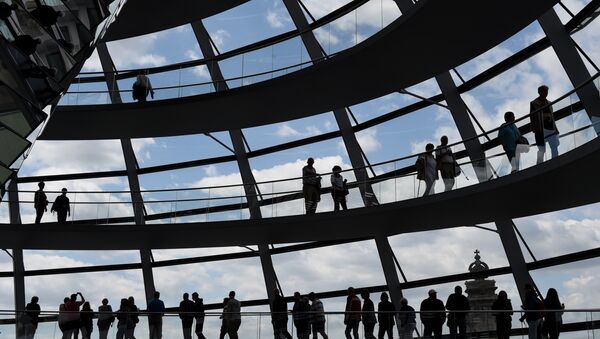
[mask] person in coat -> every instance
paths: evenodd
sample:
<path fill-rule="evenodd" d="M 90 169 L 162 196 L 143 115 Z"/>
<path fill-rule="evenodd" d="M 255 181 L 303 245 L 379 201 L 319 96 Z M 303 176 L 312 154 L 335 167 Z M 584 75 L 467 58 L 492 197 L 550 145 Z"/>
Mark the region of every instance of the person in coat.
<path fill-rule="evenodd" d="M 445 308 L 443 302 L 437 298 L 437 292 L 432 288 L 428 293 L 429 297 L 423 300 L 420 307 L 420 311 L 421 321 L 424 327 L 423 334 L 426 337 L 431 337 L 433 333 L 434 339 L 441 339 L 443 325 L 446 319 Z"/>
<path fill-rule="evenodd" d="M 492 305 L 492 310 L 496 311 L 494 315 L 496 319 L 496 327 L 497 335 L 498 339 L 509 339 L 512 326 L 513 307 L 511 303 L 510 299 L 508 299 L 506 291 L 500 291 L 497 298 Z"/>

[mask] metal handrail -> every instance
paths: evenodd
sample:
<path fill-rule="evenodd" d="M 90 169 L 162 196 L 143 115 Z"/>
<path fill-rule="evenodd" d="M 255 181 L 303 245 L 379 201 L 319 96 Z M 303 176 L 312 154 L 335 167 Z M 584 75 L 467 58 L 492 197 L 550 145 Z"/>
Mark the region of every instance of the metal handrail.
<path fill-rule="evenodd" d="M 90 194 L 94 193 L 109 194 L 119 194 L 135 192 L 148 193 L 200 190 L 215 189 L 252 186 L 276 183 L 304 179 L 301 176 L 296 177 L 263 181 L 250 184 L 234 184 L 211 186 L 187 188 L 157 189 L 134 191 L 123 190 L 107 191 L 73 191 L 70 193 L 83 193 Z M 597 72 L 596 74 L 566 93 L 534 111 L 524 115 L 513 122 L 515 124 L 528 118 L 563 100 L 571 95 L 581 88 L 587 85 L 600 77 L 600 72 Z M 361 169 L 389 164 L 396 162 L 418 157 L 427 153 L 422 152 L 406 156 L 373 164 L 341 170 L 341 173 L 344 173 Z M 503 127 L 500 126 L 481 133 L 475 136 L 447 145 L 448 148 L 463 144 L 468 142 L 490 134 L 499 130 Z M 593 123 L 581 129 L 589 128 L 594 126 L 598 123 Z M 29 193 L 33 193 L 36 191 L 24 190 L 18 192 Z M 329 175 L 334 172 L 326 172 L 318 175 Z M 45 191 L 51 193 L 60 193 L 60 191 Z M 477 159 L 480 161 L 485 159 Z"/>

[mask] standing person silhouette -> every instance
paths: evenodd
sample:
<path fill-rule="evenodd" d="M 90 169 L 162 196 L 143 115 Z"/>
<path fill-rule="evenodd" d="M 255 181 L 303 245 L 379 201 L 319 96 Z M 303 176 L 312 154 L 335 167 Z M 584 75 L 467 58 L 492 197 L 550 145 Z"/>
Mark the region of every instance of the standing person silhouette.
<path fill-rule="evenodd" d="M 235 291 L 230 291 L 229 296 L 229 300 L 225 309 L 227 314 L 225 314 L 227 321 L 227 332 L 230 339 L 238 339 L 238 331 L 240 327 L 241 323 L 241 305 L 239 301 L 235 297 L 236 294 Z"/>
<path fill-rule="evenodd" d="M 34 199 L 34 207 L 36 211 L 36 215 L 35 224 L 39 224 L 45 211 L 47 211 L 47 207 L 48 203 L 47 197 L 44 191 L 43 190 L 45 186 L 45 182 L 39 182 L 38 185 L 39 189 L 35 192 Z"/>
<path fill-rule="evenodd" d="M 456 170 L 457 165 L 455 157 L 450 147 L 448 147 L 448 137 L 444 135 L 440 140 L 440 145 L 436 148 L 435 155 L 436 160 L 438 168 L 445 186 L 445 191 L 451 191 L 455 184 Z"/>
<path fill-rule="evenodd" d="M 67 188 L 62 188 L 62 194 L 56 198 L 52 206 L 51 212 L 57 211 L 57 220 L 59 224 L 66 224 L 67 213 L 70 217 L 70 202 L 68 197 L 66 196 L 67 192 Z"/>
<path fill-rule="evenodd" d="M 138 74 L 134 83 L 132 86 L 132 95 L 133 99 L 139 102 L 146 102 L 149 93 L 154 100 L 154 91 L 151 84 L 150 80 L 147 75 L 147 71 L 140 71 L 140 73 Z"/>
<path fill-rule="evenodd" d="M 332 188 L 331 192 L 334 204 L 334 211 L 338 211 L 341 204 L 342 210 L 347 210 L 347 206 L 346 197 L 349 193 L 346 185 L 348 181 L 342 177 L 341 173 L 341 166 L 336 165 L 332 168 L 332 172 L 330 179 Z"/>
<path fill-rule="evenodd" d="M 203 303 L 203 299 L 199 298 L 199 294 L 196 292 L 192 292 L 192 299 L 194 302 L 194 316 L 196 323 L 195 330 L 196 336 L 197 334 L 198 339 L 206 339 L 203 333 L 204 324 L 205 316 L 205 307 Z"/>
<path fill-rule="evenodd" d="M 283 336 L 287 339 L 292 339 L 291 334 L 287 331 L 288 316 L 287 303 L 284 298 L 281 294 L 277 288 L 273 292 L 275 296 L 273 299 L 271 307 L 272 311 L 272 322 L 274 331 L 274 335 L 275 339 L 279 339 Z"/>
<path fill-rule="evenodd" d="M 435 182 L 439 177 L 438 175 L 437 162 L 433 155 L 434 145 L 430 143 L 426 145 L 426 151 L 418 157 L 415 165 L 417 170 L 417 179 L 425 181 L 426 187 L 423 196 L 426 196 L 435 193 Z"/>
<path fill-rule="evenodd" d="M 179 308 L 179 317 L 182 323 L 183 337 L 185 339 L 192 339 L 192 326 L 194 319 L 194 301 L 189 300 L 189 296 L 188 292 L 183 294 L 183 299 L 180 303 Z"/>
<path fill-rule="evenodd" d="M 303 193 L 305 201 L 306 214 L 315 214 L 317 209 L 317 205 L 320 200 L 321 177 L 317 173 L 313 165 L 315 160 L 311 157 L 307 159 L 307 165 L 303 167 L 302 171 Z"/>
<path fill-rule="evenodd" d="M 547 141 L 551 149 L 551 154 L 552 158 L 558 156 L 558 147 L 560 143 L 559 138 L 559 132 L 556 126 L 552 107 L 547 98 L 549 89 L 547 85 L 543 85 L 538 88 L 538 94 L 539 96 L 530 103 L 530 112 L 531 126 L 535 136 L 536 145 L 538 146 L 537 160 L 537 164 L 543 162 L 545 151 L 545 143 Z"/>

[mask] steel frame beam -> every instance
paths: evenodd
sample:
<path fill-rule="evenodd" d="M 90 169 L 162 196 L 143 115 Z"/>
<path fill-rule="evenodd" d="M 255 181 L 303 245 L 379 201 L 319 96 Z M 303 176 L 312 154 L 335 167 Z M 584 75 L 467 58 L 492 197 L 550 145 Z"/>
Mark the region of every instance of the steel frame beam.
<path fill-rule="evenodd" d="M 371 206 L 378 205 L 379 203 L 370 183 L 364 159 L 362 150 L 358 142 L 348 115 L 347 107 L 333 110 L 333 112 L 337 123 L 349 158 L 357 181 L 364 183 L 359 185 L 359 189 L 365 206 Z M 393 251 L 389 244 L 387 237 L 383 236 L 375 237 L 375 242 L 390 295 L 391 300 L 396 309 L 400 309 L 401 305 L 402 291 L 397 271 L 395 267 Z M 304 15 L 301 7 L 297 0 L 282 0 L 287 9 L 298 31 L 305 31 L 301 34 L 301 38 L 307 50 L 311 60 L 321 60 L 326 56 L 324 50 L 317 40 L 313 32 L 308 29 L 309 25 L 308 21 Z M 400 326 L 400 322 L 396 321 L 397 325 Z"/>
<path fill-rule="evenodd" d="M 576 44 L 561 22 L 555 10 L 551 9 L 539 18 L 538 21 L 550 43 L 573 86 L 577 86 L 591 77 L 590 73 L 587 68 L 577 49 Z M 591 83 L 577 90 L 577 94 L 591 120 L 595 123 L 600 121 L 600 97 L 598 89 Z M 595 125 L 595 132 L 600 135 L 600 125 Z"/>
<path fill-rule="evenodd" d="M 250 214 L 250 218 L 255 219 L 261 219 L 262 215 L 258 199 L 256 181 L 252 173 L 248 158 L 243 134 L 241 130 L 229 130 L 234 152 L 242 180 Z M 218 63 L 215 59 L 215 53 L 211 41 L 210 36 L 201 20 L 191 23 L 191 24 L 199 46 L 205 58 L 211 59 L 207 64 L 211 78 L 215 83 L 215 89 L 217 92 L 227 90 L 228 86 L 224 79 L 222 72 Z M 277 276 L 272 261 L 268 245 L 260 244 L 258 250 L 268 299 L 272 301 L 276 296 L 274 292 L 277 287 Z"/>
<path fill-rule="evenodd" d="M 137 175 L 138 168 L 134 150 L 130 139 L 120 139 L 126 168 L 127 175 L 134 213 L 134 220 L 136 225 L 145 225 L 144 203 L 140 190 L 139 179 Z M 118 84 L 115 75 L 115 68 L 105 42 L 97 43 L 97 49 L 100 61 L 104 72 L 105 72 L 107 85 L 111 92 L 110 98 L 112 103 L 121 103 L 122 99 L 118 90 Z M 155 287 L 152 269 L 152 253 L 150 249 L 140 249 L 140 256 L 145 294 L 145 301 L 148 302 L 153 299 Z"/>
<path fill-rule="evenodd" d="M 15 310 L 20 311 L 25 310 L 25 271 L 23 257 L 23 250 L 20 248 L 13 248 L 12 252 L 13 274 L 14 272 L 13 280 L 14 302 Z M 10 223 L 16 225 L 22 223 L 20 213 L 19 195 L 17 181 L 17 174 L 15 173 L 8 186 L 9 210 L 9 215 Z M 19 329 L 23 327 L 18 322 L 19 320 L 18 313 L 15 313 L 15 333 L 19 334 Z"/>

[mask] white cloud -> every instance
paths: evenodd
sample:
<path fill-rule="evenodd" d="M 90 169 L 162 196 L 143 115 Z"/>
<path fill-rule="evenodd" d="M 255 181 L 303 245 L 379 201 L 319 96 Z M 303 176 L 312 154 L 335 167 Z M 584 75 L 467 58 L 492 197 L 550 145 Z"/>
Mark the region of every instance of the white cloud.
<path fill-rule="evenodd" d="M 163 33 L 159 32 L 137 37 L 110 42 L 107 45 L 112 59 L 117 69 L 121 69 L 145 67 L 153 67 L 167 64 L 168 60 L 165 56 L 154 50 L 157 48 L 157 43 Z M 95 50 L 92 55 L 86 62 L 84 66 L 84 70 L 89 71 L 102 71 L 102 69 L 98 55 Z"/>
<path fill-rule="evenodd" d="M 211 80 L 211 76 L 206 65 L 201 65 L 193 67 L 193 73 L 197 76 L 202 79 Z M 190 59 L 191 60 L 198 60 L 202 58 L 202 56 L 195 51 L 193 50 L 187 50 L 185 53 L 186 57 Z"/>
<path fill-rule="evenodd" d="M 219 29 L 214 32 L 210 34 L 213 41 L 216 45 L 219 49 L 220 48 L 224 47 L 227 39 L 231 37 L 230 33 L 224 29 Z"/>
<path fill-rule="evenodd" d="M 284 123 L 278 127 L 276 132 L 275 134 L 280 137 L 287 137 L 300 135 L 300 132 L 290 126 L 286 123 Z"/>
<path fill-rule="evenodd" d="M 274 7 L 276 8 L 271 8 L 267 9 L 266 18 L 267 21 L 271 28 L 283 28 L 286 24 L 287 23 L 291 21 L 285 14 L 285 13 L 282 8 L 278 7 Z"/>
<path fill-rule="evenodd" d="M 378 150 L 381 148 L 381 144 L 377 138 L 377 128 L 370 128 L 357 133 L 356 132 L 356 136 L 359 143 L 364 152 L 368 153 L 369 152 L 373 152 Z"/>

